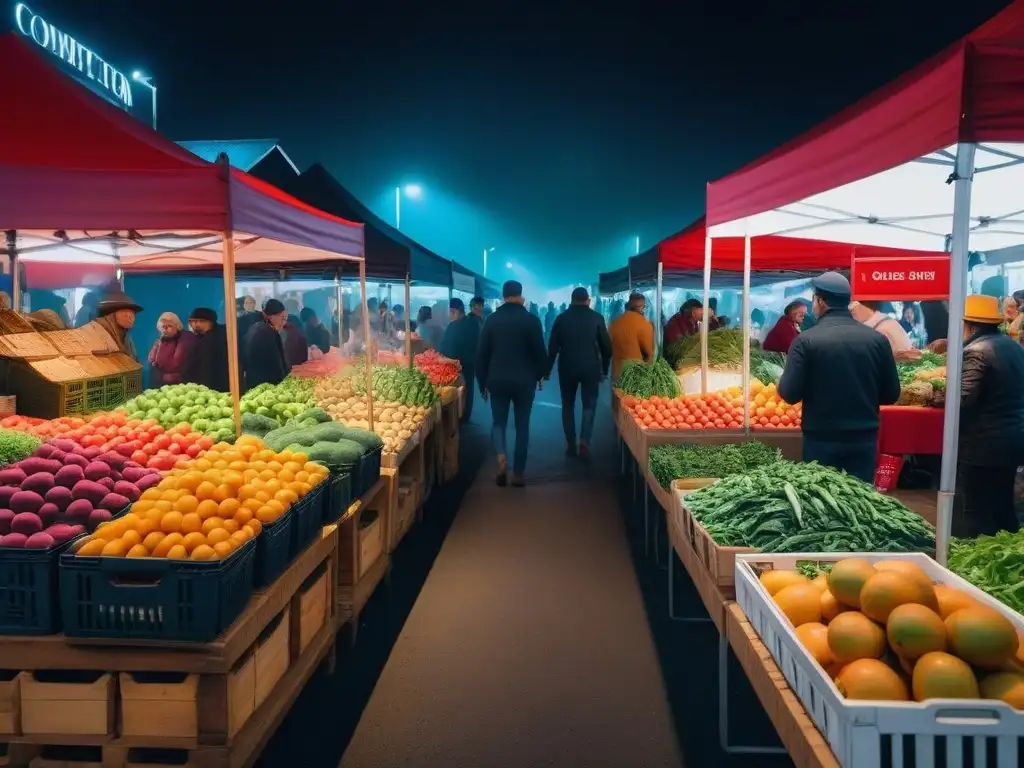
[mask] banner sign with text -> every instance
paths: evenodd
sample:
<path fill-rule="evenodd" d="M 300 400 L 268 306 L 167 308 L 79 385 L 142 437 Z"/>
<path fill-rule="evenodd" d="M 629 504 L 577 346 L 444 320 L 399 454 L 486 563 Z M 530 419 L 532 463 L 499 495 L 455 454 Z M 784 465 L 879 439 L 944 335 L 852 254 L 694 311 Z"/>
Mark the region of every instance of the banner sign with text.
<path fill-rule="evenodd" d="M 948 299 L 950 284 L 950 260 L 948 256 L 894 257 L 881 257 L 859 258 L 854 255 L 851 272 L 852 299 L 864 301 L 920 301 Z"/>

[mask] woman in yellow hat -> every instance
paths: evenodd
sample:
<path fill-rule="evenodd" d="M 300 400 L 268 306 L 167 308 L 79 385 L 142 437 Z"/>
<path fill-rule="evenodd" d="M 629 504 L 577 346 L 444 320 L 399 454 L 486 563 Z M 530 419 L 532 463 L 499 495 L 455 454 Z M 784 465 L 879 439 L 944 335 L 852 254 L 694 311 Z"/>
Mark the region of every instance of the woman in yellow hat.
<path fill-rule="evenodd" d="M 964 311 L 964 347 L 961 392 L 957 488 L 952 531 L 954 536 L 992 535 L 1001 530 L 1016 532 L 1019 527 L 1014 505 L 1014 485 L 1017 468 L 1024 463 L 1024 351 L 1019 343 L 998 330 L 1004 319 L 999 302 L 995 297 L 980 295 L 967 296 Z"/>

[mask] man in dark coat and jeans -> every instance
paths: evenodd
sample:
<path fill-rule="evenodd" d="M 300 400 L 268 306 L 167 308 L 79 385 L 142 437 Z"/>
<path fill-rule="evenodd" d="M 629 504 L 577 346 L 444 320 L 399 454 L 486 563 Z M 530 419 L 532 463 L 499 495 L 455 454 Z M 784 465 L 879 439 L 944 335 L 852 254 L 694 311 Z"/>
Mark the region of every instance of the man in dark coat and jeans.
<path fill-rule="evenodd" d="M 210 308 L 200 307 L 193 310 L 189 319 L 189 325 L 195 336 L 192 353 L 186 361 L 184 380 L 189 383 L 197 383 L 217 391 L 226 392 L 230 390 L 229 383 L 227 337 L 225 325 L 219 324 L 216 311 Z"/>
<path fill-rule="evenodd" d="M 528 453 L 530 419 L 535 393 L 547 372 L 547 357 L 540 320 L 530 314 L 523 304 L 522 285 L 516 281 L 507 281 L 503 287 L 504 304 L 492 313 L 484 323 L 480 336 L 476 373 L 482 395 L 485 400 L 490 396 L 493 423 L 492 440 L 497 456 L 498 468 L 496 481 L 499 486 L 507 485 L 506 431 L 510 407 L 514 409 L 516 436 L 513 463 L 512 486 L 521 488 L 525 483 L 523 477 Z"/>
<path fill-rule="evenodd" d="M 477 350 L 481 327 L 476 317 L 466 315 L 464 301 L 454 296 L 449 303 L 449 323 L 445 330 L 441 345 L 440 352 L 445 356 L 459 361 L 464 382 L 465 392 L 465 400 L 462 418 L 463 424 L 470 421 L 473 404 L 473 393 Z"/>
<path fill-rule="evenodd" d="M 555 319 L 551 331 L 548 351 L 549 363 L 549 377 L 557 358 L 562 407 L 562 422 L 567 444 L 567 453 L 571 456 L 577 454 L 575 423 L 575 406 L 577 391 L 581 391 L 582 409 L 582 420 L 578 452 L 585 459 L 589 452 L 589 444 L 592 433 L 600 382 L 608 374 L 612 353 L 610 338 L 602 316 L 590 308 L 590 297 L 585 287 L 578 287 L 572 291 L 570 308 Z"/>
<path fill-rule="evenodd" d="M 848 308 L 851 296 L 849 280 L 836 272 L 827 272 L 810 281 L 814 290 L 812 310 L 817 319 L 816 324 L 796 338 L 790 348 L 784 372 L 778 384 L 778 393 L 787 404 L 803 403 L 803 461 L 813 461 L 842 470 L 869 483 L 874 481 L 880 406 L 895 403 L 900 395 L 900 383 L 890 344 L 884 335 L 853 319 Z"/>

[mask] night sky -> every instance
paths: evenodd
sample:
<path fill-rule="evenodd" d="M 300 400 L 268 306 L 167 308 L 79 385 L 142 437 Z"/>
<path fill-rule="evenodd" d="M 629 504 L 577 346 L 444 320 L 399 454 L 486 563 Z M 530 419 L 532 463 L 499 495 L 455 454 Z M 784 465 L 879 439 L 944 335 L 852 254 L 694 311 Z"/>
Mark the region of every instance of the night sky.
<path fill-rule="evenodd" d="M 376 212 L 393 219 L 393 190 L 396 183 L 420 182 L 427 191 L 422 201 L 403 205 L 403 231 L 445 256 L 480 270 L 482 248 L 495 246 L 494 263 L 511 260 L 545 284 L 595 280 L 596 272 L 624 265 L 638 233 L 643 249 L 686 225 L 703 211 L 705 184 L 779 144 L 951 43 L 1006 5 L 1004 0 L 951 3 L 866 0 L 858 3 L 644 2 L 351 2 L 204 0 L 103 0 L 34 0 L 29 5 L 126 72 L 144 68 L 159 87 L 160 131 L 175 139 L 277 138 L 301 169 L 319 160 Z"/>

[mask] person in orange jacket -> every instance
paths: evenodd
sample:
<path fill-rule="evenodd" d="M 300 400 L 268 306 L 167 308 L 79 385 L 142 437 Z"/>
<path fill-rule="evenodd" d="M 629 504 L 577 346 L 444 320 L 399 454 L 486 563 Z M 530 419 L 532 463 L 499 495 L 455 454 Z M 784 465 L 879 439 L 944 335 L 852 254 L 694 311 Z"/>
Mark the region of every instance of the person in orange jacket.
<path fill-rule="evenodd" d="M 642 294 L 635 293 L 630 295 L 625 312 L 610 323 L 609 330 L 612 347 L 612 375 L 614 381 L 621 375 L 623 363 L 628 360 L 642 360 L 650 363 L 654 357 L 654 326 L 645 318 L 646 300 Z"/>

